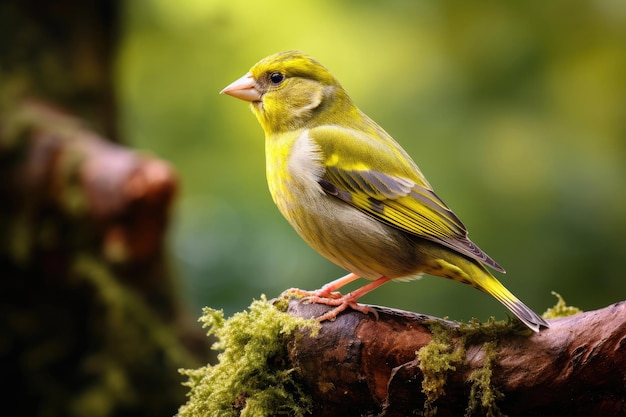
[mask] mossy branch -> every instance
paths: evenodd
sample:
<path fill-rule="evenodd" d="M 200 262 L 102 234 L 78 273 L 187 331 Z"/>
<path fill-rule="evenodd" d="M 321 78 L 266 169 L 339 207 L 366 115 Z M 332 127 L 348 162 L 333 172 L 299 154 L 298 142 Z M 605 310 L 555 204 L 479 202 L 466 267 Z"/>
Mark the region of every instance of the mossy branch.
<path fill-rule="evenodd" d="M 392 417 L 417 415 L 426 416 L 623 416 L 626 396 L 623 377 L 626 373 L 626 301 L 599 310 L 550 319 L 551 327 L 535 334 L 515 321 L 461 324 L 417 314 L 377 307 L 379 318 L 352 311 L 340 314 L 335 321 L 323 323 L 312 337 L 309 321 L 297 321 L 322 315 L 329 307 L 290 299 L 286 314 L 263 300 L 252 305 L 250 313 L 240 313 L 225 322 L 222 315 L 207 309 L 204 321 L 212 326 L 211 332 L 222 340 L 217 347 L 223 351 L 218 365 L 184 372 L 190 377 L 191 401 L 180 409 L 183 417 L 250 415 L 250 403 L 255 405 L 257 415 L 368 416 Z M 561 300 L 551 315 L 574 313 Z M 285 308 L 286 300 L 281 298 L 281 309 Z"/>
<path fill-rule="evenodd" d="M 389 417 L 416 415 L 435 416 L 603 416 L 625 416 L 626 392 L 623 379 L 626 374 L 626 301 L 598 310 L 550 319 L 550 328 L 534 334 L 513 322 L 461 325 L 421 315 L 394 310 L 378 308 L 379 318 L 355 312 L 340 315 L 334 322 L 324 323 L 316 340 L 300 338 L 290 358 L 300 371 L 303 382 L 310 388 L 317 417 L 341 415 L 346 416 L 374 415 Z M 327 307 L 292 300 L 289 307 L 290 314 L 306 318 L 323 314 Z M 565 309 L 561 299 L 551 314 L 571 314 L 575 310 Z M 332 381 L 332 391 L 325 388 Z"/>

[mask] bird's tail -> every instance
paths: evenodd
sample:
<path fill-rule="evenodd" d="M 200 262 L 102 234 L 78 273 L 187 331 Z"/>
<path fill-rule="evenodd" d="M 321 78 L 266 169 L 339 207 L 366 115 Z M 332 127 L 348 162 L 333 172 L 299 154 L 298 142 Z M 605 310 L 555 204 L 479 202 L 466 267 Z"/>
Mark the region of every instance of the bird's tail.
<path fill-rule="evenodd" d="M 494 277 L 487 271 L 483 271 L 490 276 L 489 277 L 478 280 L 481 281 L 476 287 L 494 297 L 504 305 L 520 320 L 533 331 L 538 332 L 543 327 L 549 327 L 549 324 L 540 316 L 527 306 L 507 289 Z"/>
<path fill-rule="evenodd" d="M 438 265 L 438 273 L 428 272 L 430 274 L 441 276 L 468 284 L 494 297 L 510 310 L 514 315 L 533 331 L 538 332 L 543 327 L 549 327 L 549 324 L 541 317 L 528 307 L 507 289 L 482 265 L 475 261 L 459 256 L 455 256 L 454 264 L 441 259 L 435 261 Z"/>

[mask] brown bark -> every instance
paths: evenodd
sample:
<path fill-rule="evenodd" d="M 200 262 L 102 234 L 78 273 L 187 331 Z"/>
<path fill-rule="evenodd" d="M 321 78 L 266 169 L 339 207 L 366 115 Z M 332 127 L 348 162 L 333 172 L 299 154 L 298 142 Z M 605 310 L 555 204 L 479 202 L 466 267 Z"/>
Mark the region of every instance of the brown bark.
<path fill-rule="evenodd" d="M 472 415 L 498 415 L 498 410 L 508 416 L 626 416 L 626 301 L 602 309 L 550 320 L 551 327 L 535 335 L 528 332 L 492 331 L 482 337 L 478 331 L 470 337 L 463 338 L 457 324 L 397 310 L 379 309 L 379 319 L 353 311 L 339 315 L 334 322 L 325 322 L 317 338 L 297 338 L 289 356 L 300 371 L 304 382 L 310 389 L 316 405 L 315 416 L 345 416 L 380 415 L 384 417 L 418 415 L 424 410 L 425 396 L 422 391 L 423 374 L 416 353 L 433 339 L 431 322 L 435 321 L 452 334 L 452 351 L 462 344 L 464 359 L 452 370 L 445 372 L 445 393 L 432 404 L 437 407 L 437 416 L 462 416 L 467 410 L 471 387 L 470 376 L 474 371 L 483 369 L 488 356 L 492 358 L 490 386 L 504 395 L 497 403 L 497 408 L 478 406 Z M 328 310 L 326 306 L 306 304 L 292 299 L 289 309 L 291 314 L 301 317 L 317 316 Z"/>

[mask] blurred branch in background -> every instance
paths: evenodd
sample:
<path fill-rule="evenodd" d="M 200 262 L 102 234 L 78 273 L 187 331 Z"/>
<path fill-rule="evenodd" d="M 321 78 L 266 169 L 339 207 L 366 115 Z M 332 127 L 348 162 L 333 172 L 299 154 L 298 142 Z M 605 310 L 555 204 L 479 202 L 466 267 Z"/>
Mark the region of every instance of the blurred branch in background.
<path fill-rule="evenodd" d="M 206 339 L 182 304 L 165 257 L 165 238 L 178 181 L 170 165 L 156 158 L 110 142 L 87 125 L 96 126 L 111 137 L 116 137 L 116 107 L 112 78 L 112 59 L 118 15 L 116 1 L 64 1 L 51 4 L 28 1 L 11 1 L 0 4 L 2 51 L 0 66 L 0 304 L 0 366 L 3 371 L 3 394 L 16 416 L 171 416 L 185 397 L 178 368 L 208 360 Z"/>

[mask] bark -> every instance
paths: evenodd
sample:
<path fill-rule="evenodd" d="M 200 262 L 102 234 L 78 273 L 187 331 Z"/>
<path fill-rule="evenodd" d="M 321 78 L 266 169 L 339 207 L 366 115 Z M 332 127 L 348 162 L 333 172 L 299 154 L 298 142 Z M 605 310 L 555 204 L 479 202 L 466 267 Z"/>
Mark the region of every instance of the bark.
<path fill-rule="evenodd" d="M 411 313 L 379 308 L 379 319 L 353 311 L 339 315 L 334 322 L 325 322 L 317 338 L 297 337 L 289 355 L 311 392 L 316 408 L 315 416 L 359 416 L 364 415 L 399 416 L 424 415 L 426 397 L 422 390 L 425 365 L 416 354 L 433 339 L 433 329 L 446 329 L 451 344 L 447 352 L 462 352 L 462 359 L 451 369 L 442 371 L 437 377 L 445 378 L 444 393 L 426 409 L 426 414 L 443 416 L 479 415 L 536 416 L 626 416 L 626 301 L 602 309 L 550 320 L 550 327 L 537 334 L 507 330 L 475 331 L 465 337 L 457 324 Z M 328 310 L 326 306 L 307 304 L 292 300 L 289 309 L 291 314 L 300 317 L 317 316 Z M 472 396 L 480 402 L 473 401 L 471 411 L 467 408 Z M 489 395 L 493 395 L 492 401 L 481 404 Z M 475 382 L 482 376 L 483 385 Z"/>

